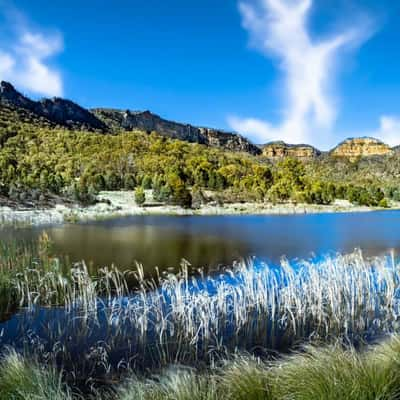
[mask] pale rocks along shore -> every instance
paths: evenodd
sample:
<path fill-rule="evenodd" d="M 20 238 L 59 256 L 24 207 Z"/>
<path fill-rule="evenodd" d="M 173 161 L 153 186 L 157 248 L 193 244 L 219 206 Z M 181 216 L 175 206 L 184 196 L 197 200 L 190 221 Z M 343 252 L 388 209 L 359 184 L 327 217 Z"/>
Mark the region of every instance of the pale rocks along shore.
<path fill-rule="evenodd" d="M 13 209 L 9 207 L 0 207 L 0 227 L 15 226 L 39 226 L 81 222 L 92 221 L 120 217 L 140 215 L 174 215 L 178 216 L 191 215 L 279 215 L 302 214 L 333 213 L 362 212 L 376 211 L 383 209 L 361 206 L 355 206 L 347 201 L 337 200 L 331 205 L 290 204 L 254 203 L 238 203 L 226 204 L 222 206 L 212 203 L 202 206 L 198 209 L 185 209 L 178 206 L 162 205 L 151 201 L 151 191 L 147 191 L 146 196 L 150 200 L 143 206 L 138 206 L 134 200 L 134 191 L 115 191 L 113 192 L 101 192 L 98 197 L 99 202 L 93 206 L 84 207 L 76 205 L 70 207 L 63 205 L 57 205 L 51 208 L 43 209 Z M 400 203 L 392 204 L 391 209 L 400 209 Z"/>

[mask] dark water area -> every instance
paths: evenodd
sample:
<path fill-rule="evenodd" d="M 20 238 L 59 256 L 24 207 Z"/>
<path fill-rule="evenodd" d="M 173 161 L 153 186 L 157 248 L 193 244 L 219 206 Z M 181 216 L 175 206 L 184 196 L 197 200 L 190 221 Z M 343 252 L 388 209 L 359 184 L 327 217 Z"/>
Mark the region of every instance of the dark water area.
<path fill-rule="evenodd" d="M 28 241 L 35 240 L 45 229 L 54 243 L 54 252 L 58 255 L 68 255 L 72 262 L 84 260 L 93 264 L 93 269 L 114 264 L 120 268 L 127 269 L 133 266 L 135 261 L 142 263 L 146 271 L 153 271 L 156 266 L 162 269 L 179 266 L 182 259 L 186 259 L 195 267 L 215 268 L 221 265 L 229 265 L 235 260 L 252 256 L 275 264 L 283 255 L 290 259 L 305 258 L 330 252 L 351 252 L 356 248 L 361 248 L 366 256 L 373 256 L 394 251 L 398 255 L 400 251 L 400 211 L 385 211 L 384 212 L 271 216 L 135 216 L 96 222 L 58 226 L 0 230 L 0 240 L 10 240 L 14 239 Z"/>

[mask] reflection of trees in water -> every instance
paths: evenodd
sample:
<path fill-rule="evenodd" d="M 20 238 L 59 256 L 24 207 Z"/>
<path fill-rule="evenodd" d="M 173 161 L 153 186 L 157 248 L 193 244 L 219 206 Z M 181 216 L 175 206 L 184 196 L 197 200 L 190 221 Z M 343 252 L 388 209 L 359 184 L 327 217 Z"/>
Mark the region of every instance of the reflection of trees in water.
<path fill-rule="evenodd" d="M 105 228 L 97 226 L 88 226 L 84 225 L 53 229 L 49 231 L 58 251 L 69 255 L 72 260 L 79 260 L 83 259 L 93 261 L 94 265 L 100 266 L 109 265 L 113 263 L 123 268 L 132 266 L 136 261 L 142 263 L 146 269 L 153 270 L 156 265 L 162 269 L 173 267 L 179 264 L 182 258 L 186 259 L 195 267 L 213 267 L 219 264 L 228 264 L 242 256 L 247 256 L 250 251 L 250 246 L 239 240 L 233 240 L 229 237 L 217 236 L 210 233 L 200 233 L 151 225 L 134 226 L 119 228 Z"/>
<path fill-rule="evenodd" d="M 178 265 L 183 257 L 195 267 L 215 267 L 220 264 L 229 264 L 234 260 L 252 255 L 275 262 L 279 261 L 281 256 L 307 258 L 312 252 L 318 254 L 333 251 L 351 252 L 355 248 L 362 248 L 366 255 L 378 255 L 392 248 L 400 249 L 400 238 L 398 234 L 398 226 L 400 222 L 400 213 L 396 212 L 381 213 L 339 214 L 294 216 L 219 216 L 211 217 L 139 216 L 79 225 L 67 225 L 45 229 L 55 242 L 55 249 L 58 254 L 66 254 L 70 256 L 71 261 L 92 260 L 95 267 L 115 264 L 122 268 L 131 268 L 136 260 L 142 263 L 147 271 L 152 271 L 156 265 L 162 269 Z M 5 230 L 0 232 L 0 239 L 17 237 L 22 240 L 35 240 L 44 228 Z"/>

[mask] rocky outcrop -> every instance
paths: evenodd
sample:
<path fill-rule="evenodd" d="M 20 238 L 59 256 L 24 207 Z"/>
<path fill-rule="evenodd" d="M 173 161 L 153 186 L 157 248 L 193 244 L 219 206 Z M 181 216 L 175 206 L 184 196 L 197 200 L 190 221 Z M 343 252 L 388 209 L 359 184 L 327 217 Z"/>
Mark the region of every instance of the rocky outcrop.
<path fill-rule="evenodd" d="M 310 145 L 301 144 L 297 145 L 288 144 L 282 141 L 275 142 L 271 142 L 266 144 L 262 147 L 262 155 L 273 160 L 277 159 L 281 159 L 287 157 L 291 157 L 296 158 L 302 160 L 309 160 L 317 157 L 321 155 L 321 152 L 317 149 Z"/>
<path fill-rule="evenodd" d="M 19 93 L 10 83 L 2 81 L 0 84 L 0 104 L 25 109 L 38 116 L 43 117 L 56 124 L 76 129 L 81 129 L 107 131 L 106 125 L 87 110 L 72 101 L 56 97 L 51 99 L 43 99 L 39 101 L 33 101 Z"/>
<path fill-rule="evenodd" d="M 345 157 L 353 160 L 359 157 L 376 156 L 380 156 L 389 154 L 393 152 L 393 151 L 388 145 L 377 139 L 369 137 L 363 137 L 361 138 L 349 138 L 342 142 L 330 152 L 330 155 L 338 157 Z"/>
<path fill-rule="evenodd" d="M 209 128 L 196 127 L 189 124 L 185 124 L 164 119 L 159 116 L 148 111 L 141 112 L 139 111 L 125 111 L 110 109 L 99 108 L 91 110 L 94 115 L 115 131 L 122 129 L 127 130 L 143 130 L 149 132 L 156 132 L 164 136 L 186 141 L 203 144 L 215 147 L 220 147 L 229 150 L 247 152 L 256 155 L 261 154 L 261 150 L 243 137 L 237 134 Z"/>
<path fill-rule="evenodd" d="M 238 150 L 243 152 L 247 152 L 254 155 L 261 155 L 261 149 L 250 142 L 245 138 L 241 135 L 208 128 L 199 128 L 201 134 L 207 144 L 211 146 L 222 147 L 232 151 Z"/>
<path fill-rule="evenodd" d="M 238 134 L 210 128 L 198 127 L 191 125 L 167 120 L 149 111 L 136 111 L 100 108 L 88 110 L 69 100 L 59 98 L 45 99 L 34 101 L 21 94 L 10 83 L 2 81 L 0 85 L 0 107 L 6 108 L 10 107 L 30 114 L 46 122 L 46 126 L 60 125 L 72 129 L 79 129 L 105 133 L 112 133 L 116 134 L 122 131 L 140 130 L 148 132 L 155 132 L 166 137 L 222 148 L 227 150 L 245 152 L 255 155 L 262 155 L 272 160 L 278 160 L 288 156 L 307 161 L 326 154 L 309 145 L 303 144 L 294 145 L 285 143 L 281 141 L 268 143 L 263 146 L 258 147 L 242 136 Z M 376 139 L 365 137 L 348 139 L 341 143 L 327 154 L 337 157 L 346 157 L 353 160 L 359 157 L 384 155 L 400 151 L 399 146 L 392 149 L 384 143 Z M 2 140 L 8 140 L 5 135 Z"/>
<path fill-rule="evenodd" d="M 74 129 L 78 129 L 108 133 L 118 133 L 122 130 L 143 130 L 149 132 L 156 132 L 161 135 L 181 140 L 223 148 L 229 150 L 246 152 L 256 155 L 261 153 L 260 149 L 238 134 L 207 128 L 202 128 L 167 120 L 149 111 L 126 111 L 111 109 L 98 109 L 88 110 L 69 100 L 59 98 L 45 99 L 38 101 L 33 101 L 21 94 L 10 83 L 2 81 L 0 85 L 0 105 L 27 110 L 33 114 L 43 118 L 52 123 Z"/>

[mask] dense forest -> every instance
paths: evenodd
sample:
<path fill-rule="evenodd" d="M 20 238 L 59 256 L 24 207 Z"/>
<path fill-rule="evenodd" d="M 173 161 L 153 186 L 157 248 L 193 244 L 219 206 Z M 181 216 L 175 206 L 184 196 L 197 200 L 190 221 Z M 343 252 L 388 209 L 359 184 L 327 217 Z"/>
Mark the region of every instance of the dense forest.
<path fill-rule="evenodd" d="M 248 201 L 292 202 L 320 204 L 330 204 L 336 199 L 346 199 L 355 204 L 386 207 L 394 200 L 400 201 L 400 158 L 397 152 L 387 156 L 363 158 L 351 161 L 347 159 L 328 156 L 305 162 L 292 158 L 285 158 L 275 163 L 265 157 L 228 151 L 199 144 L 171 139 L 157 134 L 135 131 L 110 134 L 67 129 L 55 125 L 43 118 L 38 118 L 27 111 L 2 105 L 0 109 L 0 192 L 3 199 L 9 199 L 19 202 L 42 200 L 49 196 L 57 196 L 61 199 L 70 199 L 84 203 L 92 203 L 97 193 L 103 190 L 135 190 L 136 200 L 141 203 L 145 202 L 144 189 L 152 189 L 155 201 L 195 208 L 211 199 L 220 203 Z"/>

